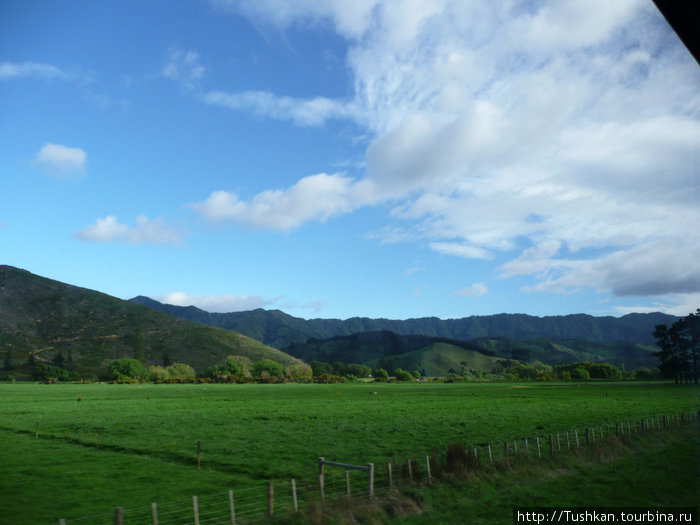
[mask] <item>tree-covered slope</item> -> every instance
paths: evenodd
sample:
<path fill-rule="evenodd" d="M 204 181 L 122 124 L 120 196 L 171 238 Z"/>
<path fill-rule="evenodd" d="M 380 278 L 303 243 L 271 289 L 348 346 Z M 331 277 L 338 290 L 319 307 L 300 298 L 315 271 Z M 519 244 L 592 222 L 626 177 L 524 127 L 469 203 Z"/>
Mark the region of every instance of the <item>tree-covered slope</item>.
<path fill-rule="evenodd" d="M 135 357 L 146 363 L 161 364 L 165 361 L 188 363 L 199 371 L 222 360 L 228 354 L 245 355 L 254 360 L 269 358 L 286 365 L 299 361 L 291 356 L 238 333 L 188 321 L 157 310 L 112 297 L 102 293 L 44 278 L 10 266 L 0 266 L 0 350 L 2 357 L 24 362 L 32 353 L 38 361 L 52 361 L 60 354 L 77 369 L 87 371 L 98 370 L 114 359 L 124 357 Z"/>
<path fill-rule="evenodd" d="M 620 317 L 598 317 L 582 314 L 559 316 L 538 317 L 522 314 L 503 314 L 444 320 L 432 317 L 403 320 L 375 319 L 357 317 L 344 320 L 336 319 L 303 319 L 294 317 L 278 310 L 257 310 L 227 313 L 209 313 L 192 306 L 184 307 L 163 304 L 145 297 L 136 297 L 133 301 L 186 319 L 236 331 L 277 348 L 285 348 L 296 343 L 304 343 L 311 338 L 320 340 L 366 332 L 388 331 L 403 335 L 418 335 L 464 341 L 487 337 L 504 337 L 524 341 L 542 339 L 620 342 L 648 345 L 655 343 L 652 334 L 656 324 L 669 324 L 677 321 L 676 317 L 660 313 L 630 314 Z"/>

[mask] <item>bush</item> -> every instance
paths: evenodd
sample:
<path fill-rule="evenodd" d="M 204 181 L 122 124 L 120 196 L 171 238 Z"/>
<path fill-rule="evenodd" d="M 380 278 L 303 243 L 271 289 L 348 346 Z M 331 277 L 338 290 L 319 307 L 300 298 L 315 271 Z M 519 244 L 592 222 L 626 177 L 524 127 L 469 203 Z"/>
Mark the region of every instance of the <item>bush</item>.
<path fill-rule="evenodd" d="M 70 373 L 64 369 L 57 366 L 45 364 L 46 363 L 37 363 L 32 371 L 32 379 L 39 381 L 49 381 L 53 382 L 60 381 L 67 381 L 71 379 Z"/>
<path fill-rule="evenodd" d="M 389 375 L 387 371 L 383 368 L 378 368 L 380 369 L 375 369 L 372 374 L 376 381 L 386 381 L 389 379 Z"/>
<path fill-rule="evenodd" d="M 283 365 L 270 359 L 263 359 L 253 364 L 252 371 L 253 376 L 257 381 L 264 382 L 282 382 L 284 379 L 285 371 Z"/>
<path fill-rule="evenodd" d="M 293 382 L 311 382 L 313 379 L 313 375 L 312 368 L 308 365 L 304 363 L 298 364 L 293 364 L 286 367 L 285 372 L 286 379 Z"/>
<path fill-rule="evenodd" d="M 182 363 L 175 363 L 169 366 L 168 366 L 166 370 L 168 374 L 170 380 L 181 381 L 187 381 L 194 380 L 196 376 L 195 370 L 189 365 Z"/>
<path fill-rule="evenodd" d="M 163 382 L 169 379 L 169 373 L 164 367 L 160 366 L 150 366 L 147 370 L 148 378 L 150 381 L 157 382 Z"/>
<path fill-rule="evenodd" d="M 147 377 L 147 371 L 144 365 L 136 359 L 130 358 L 123 358 L 114 361 L 108 366 L 110 379 L 121 380 L 120 381 L 141 379 Z"/>
<path fill-rule="evenodd" d="M 590 380 L 590 374 L 587 369 L 583 366 L 578 366 L 571 371 L 571 379 L 574 381 L 586 381 Z"/>
<path fill-rule="evenodd" d="M 415 378 L 411 375 L 411 373 L 401 368 L 397 368 L 395 371 L 395 376 L 398 381 L 411 381 Z"/>

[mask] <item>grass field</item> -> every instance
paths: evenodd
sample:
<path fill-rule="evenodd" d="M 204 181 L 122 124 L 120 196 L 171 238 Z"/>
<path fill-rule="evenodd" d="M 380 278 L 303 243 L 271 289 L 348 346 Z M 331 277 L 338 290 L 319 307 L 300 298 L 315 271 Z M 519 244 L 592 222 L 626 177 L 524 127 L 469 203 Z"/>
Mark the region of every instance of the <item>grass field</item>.
<path fill-rule="evenodd" d="M 566 431 L 631 419 L 700 409 L 700 389 L 663 383 L 512 384 L 422 384 L 262 385 L 144 385 L 0 383 L 0 446 L 2 450 L 0 504 L 12 523 L 57 523 L 58 517 L 72 518 L 108 512 L 115 506 L 140 506 L 189 498 L 193 495 L 261 485 L 268 480 L 313 479 L 317 468 L 317 457 L 360 464 L 423 456 L 458 440 L 476 446 Z M 197 440 L 202 442 L 202 468 L 195 470 Z M 34 437 L 39 422 L 39 440 Z"/>

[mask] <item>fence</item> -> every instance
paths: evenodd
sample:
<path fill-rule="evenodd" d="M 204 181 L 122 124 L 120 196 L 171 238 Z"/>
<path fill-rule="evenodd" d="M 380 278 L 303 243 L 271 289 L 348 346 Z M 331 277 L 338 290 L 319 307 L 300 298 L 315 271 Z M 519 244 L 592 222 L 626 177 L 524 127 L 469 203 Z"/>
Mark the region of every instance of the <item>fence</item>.
<path fill-rule="evenodd" d="M 59 519 L 59 525 L 103 525 L 146 524 L 161 525 L 180 524 L 209 525 L 220 524 L 242 525 L 259 522 L 276 515 L 295 512 L 315 506 L 324 507 L 327 502 L 340 500 L 341 498 L 371 500 L 377 491 L 385 492 L 400 484 L 431 484 L 441 472 L 455 472 L 484 469 L 496 464 L 508 464 L 516 458 L 540 458 L 553 457 L 569 451 L 624 438 L 636 434 L 665 430 L 700 421 L 700 411 L 609 422 L 559 432 L 515 439 L 498 440 L 466 446 L 461 444 L 449 445 L 443 460 L 434 454 L 425 456 L 420 460 L 410 458 L 400 463 L 394 461 L 375 469 L 375 464 L 357 465 L 325 460 L 324 456 L 318 458 L 319 473 L 316 479 L 296 479 L 277 481 L 240 490 L 234 490 L 165 503 L 133 508 L 116 507 L 113 512 L 74 519 Z"/>

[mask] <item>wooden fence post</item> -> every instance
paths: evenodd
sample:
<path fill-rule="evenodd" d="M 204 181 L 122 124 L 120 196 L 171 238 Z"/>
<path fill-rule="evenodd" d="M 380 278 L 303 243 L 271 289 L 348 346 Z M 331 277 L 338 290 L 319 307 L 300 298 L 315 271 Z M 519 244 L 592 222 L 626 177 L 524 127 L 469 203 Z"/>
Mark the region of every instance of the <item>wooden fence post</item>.
<path fill-rule="evenodd" d="M 492 452 L 490 444 L 491 443 L 487 444 L 488 451 L 489 455 L 490 463 L 493 464 L 493 459 Z"/>
<path fill-rule="evenodd" d="M 578 436 L 577 429 L 575 429 L 575 435 L 576 447 L 579 448 L 579 440 Z"/>
<path fill-rule="evenodd" d="M 231 525 L 236 525 L 235 513 L 234 498 L 234 494 L 233 490 L 229 490 L 228 492 L 229 502 Z"/>
<path fill-rule="evenodd" d="M 152 503 L 151 505 L 153 525 L 158 525 L 157 503 Z"/>
<path fill-rule="evenodd" d="M 473 448 L 474 454 L 474 464 L 475 468 L 478 468 L 479 464 L 478 456 L 476 447 Z"/>
<path fill-rule="evenodd" d="M 538 454 L 538 457 L 541 458 L 541 452 L 539 440 L 539 437 L 536 437 L 536 441 Z"/>
<path fill-rule="evenodd" d="M 553 436 L 551 433 L 549 436 L 550 455 L 553 456 L 554 456 L 554 445 Z"/>
<path fill-rule="evenodd" d="M 407 464 L 408 473 L 409 477 L 409 481 L 411 482 L 413 481 L 412 468 L 411 459 L 408 459 Z"/>
<path fill-rule="evenodd" d="M 665 414 L 663 417 L 663 422 L 664 430 L 668 430 L 669 426 L 668 418 Z"/>
<path fill-rule="evenodd" d="M 368 474 L 368 498 L 371 502 L 374 496 L 374 463 L 369 463 L 368 466 L 369 467 Z"/>
<path fill-rule="evenodd" d="M 325 503 L 325 499 L 324 480 L 324 476 L 323 474 L 319 474 L 319 484 L 320 496 L 322 505 L 326 504 Z"/>
<path fill-rule="evenodd" d="M 296 484 L 295 479 L 292 479 L 291 481 L 292 493 L 293 503 L 294 513 L 298 512 L 298 502 Z"/>
<path fill-rule="evenodd" d="M 273 482 L 269 482 L 268 486 L 267 509 L 268 507 L 267 513 L 269 517 L 274 516 L 274 486 Z"/>
<path fill-rule="evenodd" d="M 514 456 L 517 456 L 517 440 L 514 440 L 513 449 Z"/>
<path fill-rule="evenodd" d="M 351 496 L 351 491 L 349 474 L 349 470 L 345 470 L 346 491 L 346 494 L 349 499 Z"/>
<path fill-rule="evenodd" d="M 559 452 L 561 452 L 561 448 L 560 437 L 558 433 L 557 436 L 557 447 Z"/>
<path fill-rule="evenodd" d="M 388 480 L 389 484 L 389 489 L 393 488 L 392 469 L 391 463 L 387 463 Z"/>
<path fill-rule="evenodd" d="M 201 442 L 199 439 L 197 442 L 197 470 L 200 470 L 201 458 Z"/>
<path fill-rule="evenodd" d="M 194 523 L 196 525 L 200 525 L 199 519 L 198 498 L 197 496 L 193 496 L 193 503 Z"/>
<path fill-rule="evenodd" d="M 603 432 L 603 428 L 601 424 L 600 427 L 600 440 L 602 441 L 604 438 Z"/>
<path fill-rule="evenodd" d="M 319 464 L 319 475 L 323 476 L 324 474 L 324 462 L 325 458 L 324 457 L 320 457 L 318 458 Z"/>
<path fill-rule="evenodd" d="M 430 460 L 429 456 L 426 456 L 426 464 L 428 483 L 431 484 L 432 482 L 431 472 L 430 465 Z"/>
<path fill-rule="evenodd" d="M 124 519 L 124 511 L 123 507 L 115 507 L 114 510 L 114 525 L 123 525 Z"/>
<path fill-rule="evenodd" d="M 630 420 L 628 419 L 627 425 L 628 429 L 628 433 L 630 436 L 632 432 L 631 429 Z"/>
<path fill-rule="evenodd" d="M 526 456 L 529 455 L 529 447 L 528 440 L 529 439 L 525 438 L 525 452 Z"/>

